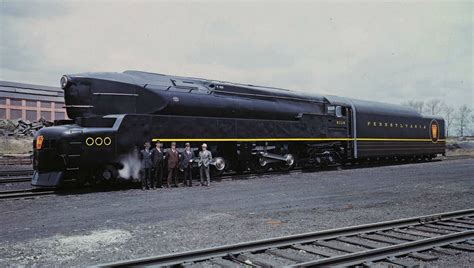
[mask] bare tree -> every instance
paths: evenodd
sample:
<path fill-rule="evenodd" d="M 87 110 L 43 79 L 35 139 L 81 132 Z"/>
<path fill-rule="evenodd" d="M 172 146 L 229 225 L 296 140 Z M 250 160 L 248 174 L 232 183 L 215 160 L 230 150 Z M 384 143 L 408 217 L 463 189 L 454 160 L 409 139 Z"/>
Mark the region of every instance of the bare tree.
<path fill-rule="evenodd" d="M 452 125 L 454 117 L 454 113 L 455 111 L 453 107 L 449 105 L 445 105 L 444 109 L 444 114 L 446 126 L 446 136 L 449 136 L 449 131 Z"/>
<path fill-rule="evenodd" d="M 403 102 L 402 105 L 403 105 L 411 107 L 417 110 L 420 114 L 423 113 L 424 103 L 425 102 L 421 101 L 409 100 L 411 101 Z"/>
<path fill-rule="evenodd" d="M 470 122 L 471 118 L 471 114 L 472 110 L 466 105 L 462 105 L 459 109 L 457 115 L 456 120 L 458 128 L 459 133 L 461 137 L 463 137 L 465 133 L 466 129 Z"/>
<path fill-rule="evenodd" d="M 443 106 L 443 102 L 439 99 L 431 99 L 424 104 L 426 104 L 426 108 L 428 112 L 429 115 L 439 115 L 442 110 Z"/>

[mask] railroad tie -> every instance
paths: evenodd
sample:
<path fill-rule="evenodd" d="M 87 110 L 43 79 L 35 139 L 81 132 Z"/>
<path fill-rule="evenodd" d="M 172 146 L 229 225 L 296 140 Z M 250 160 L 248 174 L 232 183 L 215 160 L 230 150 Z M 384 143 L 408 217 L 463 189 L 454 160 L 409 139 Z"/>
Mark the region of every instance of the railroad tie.
<path fill-rule="evenodd" d="M 438 235 L 432 234 L 421 232 L 417 232 L 416 230 L 406 229 L 394 229 L 393 232 L 415 236 L 421 237 L 424 238 L 436 237 Z"/>
<path fill-rule="evenodd" d="M 387 262 L 398 265 L 404 267 L 419 267 L 419 263 L 418 265 L 416 262 L 405 260 L 401 260 L 397 258 L 393 257 L 390 257 L 386 259 Z"/>
<path fill-rule="evenodd" d="M 440 257 L 424 253 L 414 252 L 412 253 L 411 253 L 407 256 L 414 258 L 424 261 L 431 261 L 436 260 Z"/>
<path fill-rule="evenodd" d="M 431 250 L 436 252 L 442 254 L 450 256 L 452 256 L 462 254 L 458 251 L 451 251 L 447 249 L 439 247 L 436 247 L 432 249 Z"/>
<path fill-rule="evenodd" d="M 324 257 L 330 257 L 337 256 L 338 254 L 320 249 L 309 245 L 305 245 L 297 244 L 295 245 L 293 245 L 292 248 L 296 248 L 294 249 L 305 251 L 305 252 L 317 255 Z"/>
<path fill-rule="evenodd" d="M 237 263 L 225 259 L 219 258 L 214 258 L 208 261 L 213 264 L 221 267 L 225 267 L 232 268 L 241 267 L 241 265 L 235 264 Z"/>
<path fill-rule="evenodd" d="M 472 246 L 466 245 L 468 244 L 455 243 L 453 244 L 447 245 L 446 247 L 455 249 L 465 251 L 474 252 L 474 247 Z"/>
<path fill-rule="evenodd" d="M 368 240 L 360 241 L 352 237 L 340 237 L 336 239 L 340 241 L 346 243 L 355 245 L 370 249 L 374 249 L 380 247 L 379 245 Z"/>
<path fill-rule="evenodd" d="M 467 229 L 469 230 L 474 229 L 474 226 L 470 226 L 466 224 L 462 224 L 454 222 L 437 222 L 436 225 L 440 225 L 445 226 L 458 228 L 463 229 Z"/>
<path fill-rule="evenodd" d="M 365 234 L 361 234 L 360 237 L 370 240 L 383 243 L 392 245 L 402 243 L 405 241 L 401 241 L 393 239 L 387 237 L 383 237 L 379 235 L 375 234 L 369 234 L 371 235 Z"/>
<path fill-rule="evenodd" d="M 268 267 L 279 267 L 282 265 L 278 263 L 268 259 L 263 258 L 254 254 L 248 253 L 243 253 L 245 254 L 241 254 L 236 258 L 240 261 L 244 263 L 251 264 L 259 266 Z"/>
<path fill-rule="evenodd" d="M 416 227 L 409 228 L 411 229 L 423 232 L 428 233 L 436 234 L 441 235 L 449 234 L 451 232 L 442 230 L 431 228 L 430 228 L 422 226 L 418 226 Z M 435 236 L 437 235 L 433 235 Z"/>
<path fill-rule="evenodd" d="M 457 227 L 447 226 L 435 224 L 427 224 L 424 226 L 431 228 L 435 228 L 441 230 L 445 230 L 451 232 L 456 232 L 465 231 L 466 229 L 461 228 Z"/>
<path fill-rule="evenodd" d="M 264 252 L 278 257 L 279 257 L 293 261 L 298 262 L 305 262 L 311 260 L 309 259 L 304 257 L 296 254 L 292 254 L 279 249 L 269 249 Z"/>
<path fill-rule="evenodd" d="M 332 242 L 334 241 L 317 241 L 312 244 L 323 247 L 326 247 L 335 250 L 347 253 L 354 253 L 359 251 L 363 251 L 361 249 L 357 249 L 353 247 L 342 245 L 336 245 Z"/>
<path fill-rule="evenodd" d="M 453 222 L 469 225 L 474 225 L 474 222 L 472 221 L 460 219 L 451 219 L 448 221 Z"/>
<path fill-rule="evenodd" d="M 407 236 L 409 235 L 399 236 L 395 235 L 387 233 L 388 232 L 377 232 L 375 233 L 381 236 L 384 236 L 392 238 L 399 240 L 409 241 L 413 241 L 418 240 L 412 236 L 410 237 Z"/>

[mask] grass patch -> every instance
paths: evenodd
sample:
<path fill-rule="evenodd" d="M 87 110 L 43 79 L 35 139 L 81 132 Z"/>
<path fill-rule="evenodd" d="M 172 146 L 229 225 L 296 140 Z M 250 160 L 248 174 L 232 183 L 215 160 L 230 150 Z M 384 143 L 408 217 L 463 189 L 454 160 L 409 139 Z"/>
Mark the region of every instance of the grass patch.
<path fill-rule="evenodd" d="M 4 136 L 6 137 L 0 137 L 0 155 L 9 154 L 27 154 L 31 152 L 32 150 L 32 145 L 33 139 L 32 137 L 22 138 L 8 137 Z"/>

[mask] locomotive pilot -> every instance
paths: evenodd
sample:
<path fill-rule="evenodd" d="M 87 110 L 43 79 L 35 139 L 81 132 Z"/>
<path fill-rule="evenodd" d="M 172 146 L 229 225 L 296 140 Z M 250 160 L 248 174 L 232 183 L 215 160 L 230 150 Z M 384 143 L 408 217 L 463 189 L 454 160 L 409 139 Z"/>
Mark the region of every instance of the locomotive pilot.
<path fill-rule="evenodd" d="M 171 144 L 171 148 L 167 151 L 166 155 L 168 171 L 167 183 L 167 187 L 171 187 L 171 180 L 173 180 L 173 183 L 176 188 L 178 186 L 177 181 L 177 177 L 179 162 L 179 154 L 176 148 L 176 144 L 177 143 L 173 142 Z"/>
<path fill-rule="evenodd" d="M 144 149 L 140 151 L 141 166 L 143 171 L 142 182 L 142 190 L 149 189 L 151 185 L 150 186 L 151 175 L 152 165 L 153 167 L 151 155 L 150 144 L 149 142 L 145 142 L 144 146 L 145 148 Z"/>
<path fill-rule="evenodd" d="M 153 148 L 151 152 L 152 156 L 152 160 L 153 164 L 154 172 L 152 179 L 152 185 L 153 187 L 157 186 L 158 188 L 162 188 L 163 175 L 164 161 L 164 153 L 162 149 L 161 148 L 162 144 L 158 141 L 155 146 L 155 148 Z"/>
<path fill-rule="evenodd" d="M 207 144 L 203 142 L 202 147 L 202 151 L 199 152 L 199 159 L 198 164 L 200 171 L 200 179 L 201 185 L 209 186 L 210 185 L 210 181 L 209 166 L 212 160 L 212 156 L 211 152 L 207 150 Z M 204 183 L 204 174 L 206 178 L 206 183 Z"/>

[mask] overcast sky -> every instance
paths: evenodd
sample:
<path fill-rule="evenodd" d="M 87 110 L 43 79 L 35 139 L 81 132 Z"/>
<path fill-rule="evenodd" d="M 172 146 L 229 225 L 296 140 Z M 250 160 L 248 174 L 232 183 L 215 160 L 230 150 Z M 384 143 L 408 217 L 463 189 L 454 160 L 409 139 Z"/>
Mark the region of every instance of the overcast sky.
<path fill-rule="evenodd" d="M 12 81 L 58 86 L 62 74 L 99 71 L 121 72 L 130 69 L 248 83 L 395 103 L 412 99 L 419 100 L 438 97 L 453 105 L 467 104 L 473 107 L 473 1 L 422 2 L 357 2 L 353 1 L 325 2 L 321 1 L 309 2 L 209 2 L 97 1 L 0 1 L 0 62 L 0 79 Z"/>

